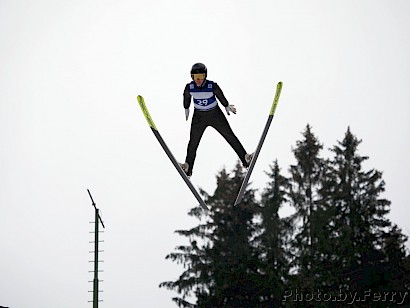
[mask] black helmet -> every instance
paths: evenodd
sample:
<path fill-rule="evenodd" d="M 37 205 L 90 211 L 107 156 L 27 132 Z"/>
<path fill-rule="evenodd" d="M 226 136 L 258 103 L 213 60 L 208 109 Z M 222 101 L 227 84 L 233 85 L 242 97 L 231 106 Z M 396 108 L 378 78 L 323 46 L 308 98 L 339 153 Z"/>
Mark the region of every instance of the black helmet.
<path fill-rule="evenodd" d="M 191 77 L 194 74 L 205 74 L 205 79 L 207 76 L 207 67 L 202 63 L 196 63 L 192 66 L 191 71 Z"/>

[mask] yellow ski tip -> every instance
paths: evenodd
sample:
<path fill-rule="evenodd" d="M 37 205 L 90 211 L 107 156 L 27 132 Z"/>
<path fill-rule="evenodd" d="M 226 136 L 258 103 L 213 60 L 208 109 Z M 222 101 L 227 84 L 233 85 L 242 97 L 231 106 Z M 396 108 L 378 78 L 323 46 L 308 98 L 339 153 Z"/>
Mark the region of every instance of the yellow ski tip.
<path fill-rule="evenodd" d="M 140 95 L 138 95 L 137 98 L 137 100 L 144 115 L 145 119 L 146 119 L 149 126 L 153 129 L 157 130 L 157 129 L 153 120 L 150 115 L 148 110 L 145 104 L 144 98 Z"/>
<path fill-rule="evenodd" d="M 278 82 L 274 99 L 270 112 L 270 116 L 273 116 L 276 110 L 277 105 L 278 103 L 282 88 L 283 82 L 282 81 Z"/>

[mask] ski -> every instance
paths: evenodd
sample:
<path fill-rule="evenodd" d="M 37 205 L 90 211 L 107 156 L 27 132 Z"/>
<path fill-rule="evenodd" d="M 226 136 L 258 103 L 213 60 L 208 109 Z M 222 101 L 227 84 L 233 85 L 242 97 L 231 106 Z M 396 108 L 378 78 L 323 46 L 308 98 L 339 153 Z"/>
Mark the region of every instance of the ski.
<path fill-rule="evenodd" d="M 144 98 L 138 94 L 137 99 L 142 111 L 150 127 L 156 138 L 172 163 L 187 185 L 199 203 L 202 208 L 206 210 L 209 210 L 205 203 L 185 173 L 181 168 L 179 164 L 164 141 L 154 123 L 145 104 Z"/>
<path fill-rule="evenodd" d="M 265 139 L 272 121 L 278 103 L 282 88 L 282 81 L 277 84 L 274 100 L 271 107 L 268 119 L 260 139 L 249 166 L 247 172 L 243 181 L 236 199 L 234 205 L 235 206 L 239 205 L 241 202 L 251 175 L 260 152 Z"/>

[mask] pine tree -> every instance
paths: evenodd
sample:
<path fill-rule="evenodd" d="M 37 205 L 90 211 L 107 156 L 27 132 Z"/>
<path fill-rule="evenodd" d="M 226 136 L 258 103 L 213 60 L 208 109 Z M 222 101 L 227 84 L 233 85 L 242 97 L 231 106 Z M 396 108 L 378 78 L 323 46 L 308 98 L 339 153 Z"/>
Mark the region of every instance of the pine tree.
<path fill-rule="evenodd" d="M 177 247 L 177 252 L 169 254 L 167 258 L 183 264 L 186 269 L 176 282 L 164 282 L 159 286 L 178 291 L 182 297 L 172 299 L 181 307 L 190 307 L 194 305 L 186 300 L 189 296 L 196 296 L 197 300 L 196 305 L 203 307 L 219 307 L 223 306 L 238 307 L 256 307 L 259 301 L 258 292 L 258 264 L 256 251 L 252 241 L 255 231 L 255 227 L 253 222 L 255 205 L 253 190 L 247 190 L 243 202 L 238 206 L 232 207 L 244 175 L 242 168 L 238 163 L 232 177 L 223 169 L 217 177 L 217 187 L 212 197 L 207 195 L 206 202 L 211 209 L 208 213 L 195 207 L 189 214 L 205 221 L 205 222 L 187 231 L 181 230 L 176 233 L 189 238 L 190 244 Z"/>
<path fill-rule="evenodd" d="M 406 256 L 406 252 L 405 243 L 407 238 L 396 225 L 393 225 L 388 232 L 385 233 L 384 238 L 384 245 L 383 250 L 386 257 L 382 270 L 383 272 L 383 291 L 400 292 L 410 292 L 410 269 L 408 260 L 410 260 L 410 256 Z M 405 303 L 409 305 L 409 300 Z"/>
<path fill-rule="evenodd" d="M 289 179 L 281 175 L 279 166 L 277 160 L 270 167 L 270 172 L 266 172 L 269 177 L 270 181 L 262 194 L 260 213 L 260 220 L 261 232 L 258 238 L 259 248 L 261 279 L 263 287 L 262 297 L 264 306 L 269 307 L 276 307 L 280 305 L 282 298 L 285 293 L 289 270 L 289 258 L 287 251 L 291 235 L 293 230 L 289 219 L 279 217 L 279 212 L 280 208 L 289 202 L 288 198 L 289 186 L 290 186 Z"/>
<path fill-rule="evenodd" d="M 380 270 L 386 257 L 382 248 L 385 246 L 385 234 L 387 229 L 391 227 L 391 223 L 386 216 L 389 211 L 390 201 L 379 197 L 386 188 L 380 172 L 374 169 L 363 171 L 362 164 L 368 157 L 358 155 L 357 150 L 361 141 L 354 136 L 349 127 L 343 140 L 339 145 L 331 149 L 335 156 L 332 162 L 335 186 L 331 201 L 336 214 L 333 220 L 335 242 L 336 244 L 337 258 L 335 262 L 340 269 L 339 287 L 348 290 L 361 291 L 370 289 L 377 290 L 383 287 L 383 274 Z"/>
<path fill-rule="evenodd" d="M 317 138 L 312 132 L 311 128 L 308 124 L 303 134 L 304 139 L 301 141 L 297 141 L 296 146 L 293 150 L 297 163 L 290 166 L 291 180 L 291 185 L 290 196 L 292 205 L 295 207 L 296 212 L 293 216 L 293 223 L 295 224 L 296 232 L 294 242 L 292 246 L 293 260 L 292 265 L 293 271 L 297 273 L 292 285 L 302 291 L 312 292 L 316 289 L 317 276 L 322 264 L 315 266 L 315 256 L 320 238 L 324 236 L 320 227 L 327 224 L 321 221 L 318 209 L 319 196 L 318 192 L 321 187 L 321 181 L 324 170 L 324 161 L 319 154 L 323 147 Z"/>

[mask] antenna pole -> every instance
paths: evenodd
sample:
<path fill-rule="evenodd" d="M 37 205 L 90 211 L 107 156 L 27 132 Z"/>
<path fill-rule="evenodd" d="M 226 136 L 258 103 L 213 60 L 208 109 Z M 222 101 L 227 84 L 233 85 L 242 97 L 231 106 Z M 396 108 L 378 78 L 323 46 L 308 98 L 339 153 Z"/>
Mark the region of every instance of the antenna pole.
<path fill-rule="evenodd" d="M 99 213 L 99 209 L 97 208 L 95 203 L 89 190 L 87 189 L 89 195 L 92 202 L 92 204 L 95 210 L 94 233 L 94 267 L 93 290 L 93 308 L 98 308 L 99 300 L 99 283 L 98 274 L 99 270 L 98 266 L 99 262 L 99 221 L 102 225 L 104 229 L 105 227 Z"/>
<path fill-rule="evenodd" d="M 94 239 L 95 237 L 94 250 L 94 269 L 93 290 L 93 308 L 98 308 L 99 299 L 98 298 L 99 289 L 98 272 L 98 262 L 99 262 L 98 258 L 99 254 L 98 255 L 99 243 L 99 222 L 98 224 L 99 216 L 99 211 L 96 207 L 95 210 L 95 234 Z"/>

